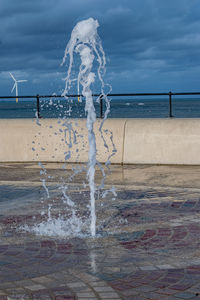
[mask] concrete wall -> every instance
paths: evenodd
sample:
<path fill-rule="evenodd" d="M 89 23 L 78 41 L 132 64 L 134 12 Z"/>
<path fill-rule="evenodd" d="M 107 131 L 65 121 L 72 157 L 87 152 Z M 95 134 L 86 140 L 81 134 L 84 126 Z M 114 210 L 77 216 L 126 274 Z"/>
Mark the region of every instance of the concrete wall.
<path fill-rule="evenodd" d="M 99 130 L 100 121 L 96 121 L 95 131 L 97 138 L 97 159 L 101 162 L 105 162 L 109 156 L 112 163 L 137 164 L 185 164 L 200 165 L 200 119 L 108 119 L 104 124 L 102 132 L 104 140 L 102 139 Z M 86 120 L 82 119 L 63 121 L 59 123 L 57 119 L 41 119 L 37 125 L 36 120 L 24 119 L 0 119 L 0 162 L 22 162 L 39 161 L 60 162 L 65 161 L 65 157 L 70 153 L 71 156 L 68 162 L 84 162 L 88 160 L 88 146 L 87 137 Z M 118 151 L 115 153 L 115 146 Z M 103 145 L 106 144 L 107 148 Z"/>

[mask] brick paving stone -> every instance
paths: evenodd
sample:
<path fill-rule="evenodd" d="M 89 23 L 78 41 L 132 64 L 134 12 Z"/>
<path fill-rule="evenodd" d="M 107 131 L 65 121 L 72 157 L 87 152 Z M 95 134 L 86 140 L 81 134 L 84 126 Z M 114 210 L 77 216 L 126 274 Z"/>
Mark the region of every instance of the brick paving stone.
<path fill-rule="evenodd" d="M 111 292 L 114 290 L 109 286 L 99 286 L 101 287 L 97 286 L 99 287 L 93 287 L 96 292 Z"/>
<path fill-rule="evenodd" d="M 31 280 L 22 280 L 18 281 L 15 281 L 14 283 L 17 287 L 21 287 L 33 285 L 35 283 Z"/>
<path fill-rule="evenodd" d="M 159 294 L 158 294 L 154 292 L 149 292 L 145 294 L 145 298 L 147 299 L 156 300 L 160 300 L 164 298 L 166 296 Z"/>
<path fill-rule="evenodd" d="M 77 288 L 72 288 L 74 289 L 70 288 L 74 293 L 78 293 L 80 292 L 83 293 L 81 292 L 85 293 L 93 291 L 89 288 L 87 287 L 75 287 Z"/>
<path fill-rule="evenodd" d="M 120 299 L 119 295 L 117 293 L 113 292 L 100 292 L 99 294 L 100 298 L 105 299 Z"/>
<path fill-rule="evenodd" d="M 195 285 L 186 291 L 197 294 L 196 296 L 200 295 L 200 285 Z"/>
<path fill-rule="evenodd" d="M 82 297 L 78 297 L 78 300 L 88 300 L 86 299 L 91 300 L 97 300 L 99 298 L 95 297 L 88 297 L 90 298 L 86 297 L 88 298 Z"/>
<path fill-rule="evenodd" d="M 115 285 L 113 283 L 112 287 L 113 289 L 118 291 L 122 291 L 130 289 L 134 288 L 129 284 L 123 284 L 117 285 L 119 284 Z"/>
<path fill-rule="evenodd" d="M 25 294 L 25 290 L 22 288 L 18 287 L 14 287 L 11 289 L 7 289 L 6 292 L 10 294 Z"/>
<path fill-rule="evenodd" d="M 96 239 L 86 238 L 73 238 L 37 237 L 32 234 L 18 231 L 19 226 L 26 224 L 33 224 L 33 215 L 36 221 L 44 221 L 47 216 L 41 218 L 40 212 L 43 205 L 53 204 L 56 210 L 52 212 L 58 215 L 58 210 L 65 216 L 63 204 L 59 202 L 59 197 L 44 200 L 42 205 L 37 198 L 31 205 L 27 203 L 27 210 L 16 207 L 10 212 L 0 215 L 0 226 L 1 230 L 0 243 L 0 290 L 10 292 L 15 289 L 17 297 L 23 294 L 16 288 L 20 288 L 36 299 L 75 299 L 75 293 L 79 293 L 83 299 L 87 299 L 87 295 L 91 295 L 89 299 L 97 298 L 98 293 L 110 300 L 111 295 L 116 298 L 127 299 L 191 299 L 192 295 L 198 298 L 200 279 L 199 239 L 200 225 L 199 215 L 200 211 L 199 186 L 194 191 L 192 181 L 189 189 L 184 186 L 186 175 L 190 181 L 191 171 L 187 174 L 187 168 L 182 167 L 179 176 L 185 170 L 183 183 L 182 187 L 179 180 L 179 188 L 164 185 L 159 187 L 158 182 L 159 173 L 154 174 L 157 185 L 147 186 L 148 182 L 143 182 L 143 185 L 136 185 L 126 184 L 132 177 L 126 177 L 123 188 L 119 185 L 119 196 L 114 203 L 109 202 L 109 197 L 97 201 L 97 218 L 99 223 L 103 224 L 101 231 L 102 236 Z M 78 213 L 87 216 L 83 207 L 89 199 L 89 191 L 86 192 L 87 197 L 81 200 L 81 194 L 73 190 L 73 195 L 77 201 L 77 205 L 81 204 Z M 149 166 L 136 170 L 139 172 L 149 171 L 153 168 Z M 13 170 L 12 163 L 6 171 Z M 10 184 L 9 189 L 14 189 L 14 185 Z M 126 166 L 130 173 L 134 170 Z M 91 252 L 95 258 L 91 261 Z M 175 183 L 176 174 L 173 178 Z M 136 182 L 138 177 L 134 176 Z"/>
<path fill-rule="evenodd" d="M 128 290 L 120 291 L 119 290 L 119 294 L 125 297 L 128 296 L 135 296 L 140 294 L 142 293 L 140 293 L 134 289 L 126 289 Z"/>
<path fill-rule="evenodd" d="M 157 291 L 157 288 L 153 287 L 149 285 L 143 285 L 141 286 L 140 286 L 136 288 L 135 287 L 135 291 L 142 292 L 150 292 Z"/>
<path fill-rule="evenodd" d="M 38 292 L 33 294 L 32 295 L 32 299 L 35 300 L 52 300 L 53 299 L 52 296 L 47 293 L 45 293 L 47 294 Z M 64 299 L 59 299 L 62 300 Z"/>
<path fill-rule="evenodd" d="M 159 281 L 164 283 L 165 282 L 169 284 L 175 284 L 178 280 L 179 282 L 179 279 L 171 277 L 165 276 L 167 277 L 164 277 Z"/>
<path fill-rule="evenodd" d="M 15 293 L 17 294 L 10 295 L 6 298 L 9 300 L 23 300 L 21 299 L 25 300 L 29 300 L 31 298 L 27 295 L 23 294 L 19 294 Z"/>
<path fill-rule="evenodd" d="M 144 297 L 139 295 L 134 295 L 136 296 L 132 295 L 130 296 L 128 296 L 123 299 L 128 300 L 144 300 Z"/>
<path fill-rule="evenodd" d="M 92 292 L 77 292 L 76 295 L 79 299 L 79 297 L 85 298 L 88 298 L 95 297 L 95 294 Z"/>
<path fill-rule="evenodd" d="M 7 283 L 9 282 L 5 283 L 1 283 L 0 286 L 0 290 L 9 289 L 10 287 L 10 289 L 16 286 L 15 285 L 13 282 L 9 283 L 11 282 Z"/>
<path fill-rule="evenodd" d="M 180 291 L 184 291 L 188 289 L 193 285 L 189 284 L 186 284 L 178 283 L 175 285 L 170 286 L 170 289 Z"/>
<path fill-rule="evenodd" d="M 86 292 L 91 292 L 92 290 L 90 287 L 86 286 L 84 287 L 79 287 L 73 288 L 73 290 L 75 293 L 79 292 L 88 293 Z"/>
<path fill-rule="evenodd" d="M 163 282 L 153 282 L 152 285 L 154 288 L 160 289 L 164 289 L 170 286 L 168 285 L 170 284 Z"/>
<path fill-rule="evenodd" d="M 54 279 L 43 277 L 37 277 L 39 278 L 34 278 L 32 279 L 34 283 L 38 283 L 43 285 L 48 288 L 51 288 L 58 285 L 57 284 Z"/>
<path fill-rule="evenodd" d="M 163 289 L 158 289 L 156 292 L 159 294 L 169 296 L 169 295 L 173 295 L 177 292 L 174 290 L 172 290 L 168 288 L 161 288 Z"/>
<path fill-rule="evenodd" d="M 187 292 L 182 292 L 184 293 L 176 293 L 175 297 L 176 297 L 180 299 L 193 299 L 197 296 L 195 294 Z"/>
<path fill-rule="evenodd" d="M 152 266 L 144 266 L 139 268 L 142 270 L 145 271 L 153 271 L 157 269 L 156 267 Z"/>
<path fill-rule="evenodd" d="M 46 288 L 44 286 L 39 284 L 34 284 L 34 283 L 31 285 L 25 286 L 26 289 L 32 291 L 44 290 Z"/>
<path fill-rule="evenodd" d="M 89 286 L 95 287 L 98 286 L 96 287 L 101 286 L 99 287 L 103 286 L 107 286 L 107 283 L 103 281 L 100 281 L 97 279 L 93 281 L 87 280 L 85 280 Z"/>
<path fill-rule="evenodd" d="M 165 296 L 161 299 L 164 300 L 177 300 L 178 298 L 174 296 L 166 296 L 168 297 Z M 195 300 L 196 300 L 196 299 L 195 298 Z"/>
<path fill-rule="evenodd" d="M 172 269 L 172 266 L 168 264 L 163 264 L 165 265 L 157 265 L 156 267 L 162 270 L 164 269 L 168 269 L 166 270 L 171 269 Z"/>
<path fill-rule="evenodd" d="M 74 288 L 79 288 L 86 287 L 86 284 L 82 282 L 71 282 L 73 283 L 68 283 L 68 286 L 73 289 Z"/>
<path fill-rule="evenodd" d="M 86 279 L 87 281 L 91 281 L 91 282 L 99 280 L 98 279 L 98 278 L 94 276 L 87 274 L 77 274 L 77 277 Z"/>

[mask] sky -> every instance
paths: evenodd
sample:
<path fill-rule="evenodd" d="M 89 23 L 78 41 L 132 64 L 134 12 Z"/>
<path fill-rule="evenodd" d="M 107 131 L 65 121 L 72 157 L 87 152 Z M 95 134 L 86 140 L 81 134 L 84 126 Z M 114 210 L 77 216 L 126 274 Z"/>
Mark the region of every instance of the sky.
<path fill-rule="evenodd" d="M 64 86 L 64 79 L 67 73 L 67 65 L 61 66 L 65 48 L 70 38 L 72 30 L 76 23 L 90 17 L 98 20 L 99 24 L 98 32 L 106 55 L 106 74 L 103 80 L 112 86 L 112 93 L 161 92 L 184 92 L 200 91 L 200 0 L 33 0 L 0 0 L 0 96 L 10 96 L 13 83 L 8 72 L 12 72 L 16 79 L 25 79 L 29 81 L 19 84 L 19 95 L 26 95 L 62 93 Z M 99 92 L 94 89 L 94 93 Z"/>

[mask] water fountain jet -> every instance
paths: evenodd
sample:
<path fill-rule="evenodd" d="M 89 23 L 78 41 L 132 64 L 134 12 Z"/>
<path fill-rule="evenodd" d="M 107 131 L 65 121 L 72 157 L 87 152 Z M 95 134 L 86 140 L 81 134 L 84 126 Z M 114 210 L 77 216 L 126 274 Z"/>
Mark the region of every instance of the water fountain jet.
<path fill-rule="evenodd" d="M 42 222 L 31 227 L 27 226 L 23 227 L 26 231 L 33 232 L 40 235 L 67 237 L 77 236 L 82 237 L 89 236 L 96 237 L 96 220 L 95 197 L 98 190 L 98 199 L 102 195 L 102 199 L 106 196 L 105 192 L 102 192 L 106 175 L 104 168 L 96 158 L 97 151 L 96 146 L 96 140 L 94 130 L 94 124 L 96 120 L 96 115 L 92 93 L 91 85 L 95 83 L 100 83 L 100 94 L 96 101 L 102 98 L 105 100 L 106 108 L 104 118 L 99 125 L 100 139 L 101 137 L 109 157 L 104 167 L 109 167 L 110 159 L 116 152 L 111 130 L 104 130 L 106 135 L 110 137 L 110 142 L 112 149 L 112 154 L 109 153 L 109 148 L 104 137 L 102 128 L 104 122 L 107 117 L 110 107 L 109 99 L 104 91 L 105 85 L 103 81 L 103 76 L 105 72 L 105 56 L 97 30 L 99 25 L 97 20 L 90 18 L 76 24 L 72 32 L 71 37 L 66 47 L 64 56 L 63 63 L 68 62 L 68 67 L 64 91 L 63 94 L 67 99 L 67 94 L 71 94 L 72 84 L 77 83 L 78 90 L 85 100 L 85 111 L 87 115 L 87 123 L 86 123 L 89 147 L 87 168 L 72 169 L 73 173 L 68 179 L 68 182 L 72 182 L 73 177 L 83 171 L 87 173 L 87 177 L 89 189 L 89 195 L 85 199 L 89 200 L 90 204 L 87 210 L 79 212 L 77 208 L 78 201 L 73 202 L 71 196 L 78 197 L 72 194 L 69 196 L 70 190 L 64 178 L 60 177 L 61 183 L 58 189 L 62 192 L 62 196 L 55 199 L 51 197 L 46 182 L 46 178 L 48 181 L 47 171 L 42 164 L 40 164 L 42 177 L 41 181 L 46 192 L 47 199 L 42 203 L 44 207 L 48 207 L 47 214 L 42 211 Z M 78 139 L 83 137 L 82 134 L 78 134 L 75 127 L 79 126 L 77 121 L 74 122 L 69 119 L 64 118 L 58 120 L 59 127 L 59 134 L 63 135 L 62 140 L 68 148 L 63 151 L 66 162 L 70 160 L 74 145 L 78 145 Z M 98 167 L 102 175 L 101 185 L 97 187 L 95 183 L 95 167 Z M 78 75 L 76 72 L 74 77 L 73 66 L 80 61 Z M 116 197 L 114 188 L 108 190 Z M 59 208 L 59 213 L 58 210 L 59 204 L 64 205 L 64 210 Z M 77 60 L 73 59 L 75 55 L 79 58 Z M 83 182 L 83 189 L 87 186 Z M 84 201 L 84 192 L 81 192 Z M 87 233 L 90 226 L 90 234 Z"/>
<path fill-rule="evenodd" d="M 97 31 L 98 25 L 99 27 L 98 21 L 91 18 L 89 19 L 79 22 L 74 28 L 71 35 L 70 41 L 68 42 L 63 60 L 63 64 L 69 55 L 69 65 L 67 74 L 66 81 L 65 89 L 63 94 L 67 95 L 69 90 L 71 86 L 71 74 L 73 63 L 73 57 L 74 53 L 79 54 L 81 61 L 79 69 L 78 80 L 78 90 L 82 85 L 82 96 L 86 98 L 85 110 L 87 114 L 87 118 L 88 140 L 89 144 L 88 165 L 88 169 L 87 173 L 90 190 L 90 205 L 91 221 L 90 230 L 93 237 L 96 235 L 96 224 L 95 201 L 95 191 L 96 189 L 94 179 L 95 174 L 96 158 L 96 140 L 94 132 L 94 124 L 96 120 L 96 115 L 92 95 L 91 84 L 95 82 L 95 73 L 91 71 L 93 67 L 93 63 L 96 54 L 99 65 L 98 70 L 98 77 L 101 83 L 101 92 L 103 96 L 104 94 L 103 89 L 104 85 L 102 77 L 102 73 L 104 73 L 105 67 L 105 55 Z"/>

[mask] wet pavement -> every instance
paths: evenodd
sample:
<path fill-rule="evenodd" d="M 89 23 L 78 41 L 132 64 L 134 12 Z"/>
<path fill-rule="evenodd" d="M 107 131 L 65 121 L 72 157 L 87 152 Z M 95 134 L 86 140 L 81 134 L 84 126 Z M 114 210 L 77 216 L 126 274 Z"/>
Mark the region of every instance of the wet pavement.
<path fill-rule="evenodd" d="M 105 188 L 96 193 L 97 237 L 91 238 L 88 231 L 90 217 L 89 208 L 89 191 L 85 177 L 85 170 L 78 165 L 46 164 L 41 175 L 41 168 L 36 164 L 6 164 L 0 164 L 0 300 L 17 299 L 165 299 L 200 299 L 200 167 L 194 166 L 111 166 L 111 172 L 105 181 Z M 34 228 L 35 224 L 45 224 L 49 217 L 49 211 L 51 207 L 51 218 L 66 220 L 71 218 L 72 214 L 70 206 L 66 204 L 68 197 L 63 197 L 64 193 L 75 203 L 74 208 L 77 218 L 83 220 L 84 225 L 80 234 L 59 235 L 59 230 L 39 235 L 25 228 Z M 97 170 L 96 183 L 101 184 L 101 172 Z M 49 192 L 49 199 L 44 187 L 44 181 Z M 66 233 L 70 227 L 69 223 L 65 228 Z M 117 197 L 113 191 L 114 185 L 116 189 Z"/>

